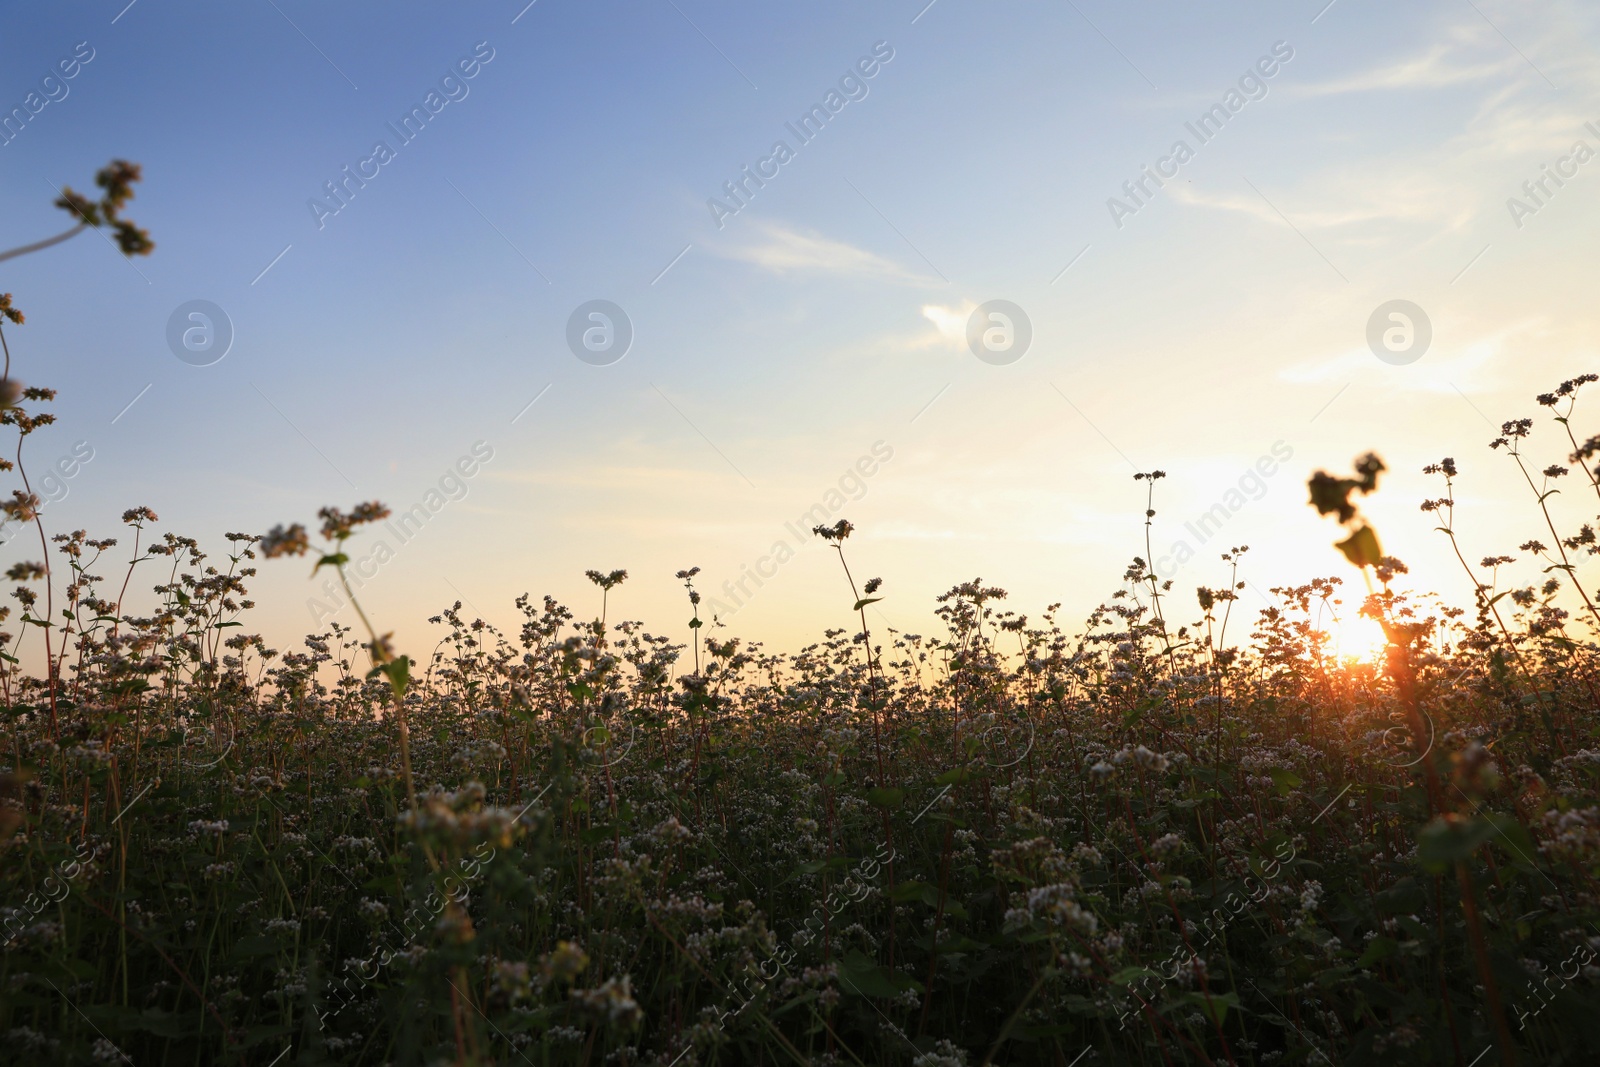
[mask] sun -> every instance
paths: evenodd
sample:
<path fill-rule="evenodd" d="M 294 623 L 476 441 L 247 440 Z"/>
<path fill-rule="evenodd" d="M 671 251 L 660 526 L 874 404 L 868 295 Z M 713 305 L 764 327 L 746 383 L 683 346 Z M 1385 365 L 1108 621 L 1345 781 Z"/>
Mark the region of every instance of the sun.
<path fill-rule="evenodd" d="M 1351 659 L 1367 663 L 1379 662 L 1383 657 L 1388 643 L 1382 626 L 1375 620 L 1366 616 L 1353 614 L 1327 626 L 1325 631 L 1329 634 L 1335 656 L 1340 660 Z"/>

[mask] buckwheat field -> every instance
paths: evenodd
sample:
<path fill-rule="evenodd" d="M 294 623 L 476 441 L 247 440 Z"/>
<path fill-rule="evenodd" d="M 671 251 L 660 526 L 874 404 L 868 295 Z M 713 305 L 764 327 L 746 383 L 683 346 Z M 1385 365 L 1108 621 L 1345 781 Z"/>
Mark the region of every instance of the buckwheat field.
<path fill-rule="evenodd" d="M 457 600 L 435 604 L 425 643 L 366 601 L 351 568 L 391 509 L 361 494 L 208 544 L 188 537 L 135 498 L 114 530 L 54 525 L 38 470 L 52 471 L 28 438 L 53 422 L 49 361 L 31 356 L 22 297 L 0 296 L 0 442 L 11 559 L 0 626 L 0 1062 L 19 1064 L 238 1065 L 1003 1067 L 1589 1064 L 1600 1047 L 1600 591 L 1600 378 L 1581 367 L 1483 434 L 1482 449 L 1427 465 L 1434 496 L 1417 500 L 1455 584 L 1417 594 L 1366 509 L 1397 494 L 1384 460 L 1353 440 L 1304 486 L 1326 536 L 1299 549 L 1304 581 L 1245 598 L 1261 548 L 1214 543 L 1182 582 L 1159 573 L 1168 473 L 1152 468 L 1119 482 L 1133 538 L 1100 599 L 1023 615 L 997 584 L 961 575 L 921 613 L 928 633 L 892 628 L 877 605 L 897 593 L 893 559 L 846 516 L 802 532 L 829 563 L 837 624 L 787 652 L 747 639 L 713 605 L 710 575 L 683 558 L 676 615 L 636 621 L 639 568 L 589 570 L 582 600 L 564 604 L 510 576 L 500 592 L 519 622 L 496 628 Z M 131 262 L 153 245 L 126 215 L 141 168 L 118 160 L 98 173 L 96 199 L 63 188 L 68 233 L 0 254 L 5 261 L 94 229 Z M 291 644 L 262 635 L 250 591 L 273 568 L 309 574 L 353 610 Z M 1515 473 L 1532 539 L 1482 558 L 1479 532 L 1458 527 L 1457 497 L 1486 469 Z M 1266 505 L 1305 508 L 1298 483 Z M 1372 634 L 1364 656 L 1340 635 Z"/>

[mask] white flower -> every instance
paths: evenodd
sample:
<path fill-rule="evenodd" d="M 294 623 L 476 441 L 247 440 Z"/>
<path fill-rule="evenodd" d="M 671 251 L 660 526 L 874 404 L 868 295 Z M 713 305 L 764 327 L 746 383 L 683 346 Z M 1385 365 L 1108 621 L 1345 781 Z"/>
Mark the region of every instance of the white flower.
<path fill-rule="evenodd" d="M 964 1050 L 945 1039 L 939 1039 L 931 1051 L 919 1055 L 912 1060 L 913 1067 L 968 1067 L 968 1055 Z"/>

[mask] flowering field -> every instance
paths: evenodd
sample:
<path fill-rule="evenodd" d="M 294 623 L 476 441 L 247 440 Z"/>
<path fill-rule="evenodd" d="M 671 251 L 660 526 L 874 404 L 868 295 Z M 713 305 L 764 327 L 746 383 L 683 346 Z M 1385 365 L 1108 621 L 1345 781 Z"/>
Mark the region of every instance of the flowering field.
<path fill-rule="evenodd" d="M 1231 550 L 1224 588 L 1179 591 L 1136 557 L 1113 595 L 1081 622 L 1008 612 L 1005 591 L 971 580 L 938 598 L 938 632 L 917 636 L 872 625 L 883 582 L 840 571 L 842 628 L 788 656 L 749 645 L 701 614 L 695 568 L 681 572 L 687 608 L 662 637 L 614 616 L 626 602 L 626 572 L 591 572 L 595 600 L 579 610 L 523 594 L 521 630 L 503 634 L 450 608 L 434 618 L 437 648 L 407 657 L 362 617 L 279 651 L 251 631 L 247 585 L 264 557 L 306 555 L 342 579 L 361 526 L 387 514 L 378 503 L 321 512 L 319 548 L 302 525 L 231 537 L 211 554 L 135 507 L 116 541 L 59 532 L 44 559 L 15 565 L 0 683 L 0 1030 L 9 1062 L 169 1064 L 828 1064 L 912 1065 L 1589 1063 L 1600 1040 L 1594 1002 L 1600 967 L 1596 612 L 1579 575 L 1597 545 L 1590 526 L 1563 532 L 1544 509 L 1557 478 L 1599 495 L 1593 439 L 1581 445 L 1568 420 L 1587 375 L 1539 399 L 1554 422 L 1510 421 L 1495 445 L 1521 466 L 1552 540 L 1518 549 L 1546 568 L 1544 585 L 1496 587 L 1509 555 L 1463 564 L 1469 610 L 1392 591 L 1403 564 L 1384 554 L 1357 506 L 1384 468 L 1365 456 L 1351 477 L 1315 476 L 1311 501 L 1342 524 L 1350 574 L 1272 590 L 1274 605 L 1254 618 L 1236 607 L 1248 554 Z M 1388 647 L 1373 663 L 1332 657 L 1330 620 L 1360 611 L 1384 627 Z M 8 349 L 2 422 L 28 437 L 53 393 L 11 386 Z M 1434 464 L 1444 495 L 1425 503 L 1452 549 L 1455 462 Z M 4 508 L 47 540 L 36 497 L 22 488 Z M 849 523 L 814 531 L 848 564 Z M 123 609 L 129 584 L 158 596 L 149 616 Z M 1137 486 L 1153 520 L 1159 470 Z M 1569 457 L 1540 472 L 1525 448 Z"/>
<path fill-rule="evenodd" d="M 693 622 L 694 651 L 630 622 L 581 621 L 555 601 L 518 598 L 527 622 L 510 636 L 445 610 L 437 650 L 415 662 L 339 627 L 280 654 L 242 627 L 255 557 L 307 549 L 303 529 L 236 537 L 219 563 L 138 508 L 128 513 L 132 567 L 161 567 L 162 610 L 147 618 L 123 614 L 97 572 L 116 550 L 79 533 L 56 539 L 68 627 L 55 630 L 55 679 L 6 672 L 3 1018 L 9 1045 L 39 1062 L 268 1063 L 1395 1063 L 1500 1061 L 1575 1062 L 1594 1035 L 1596 776 L 1593 656 L 1545 590 L 1482 591 L 1479 617 L 1421 611 L 1382 588 L 1368 602 L 1395 638 L 1385 667 L 1329 659 L 1324 622 L 1340 598 L 1336 577 L 1285 590 L 1248 635 L 1227 632 L 1232 590 L 1202 590 L 1191 608 L 1133 563 L 1124 589 L 1077 628 L 1004 612 L 1005 592 L 973 580 L 939 598 L 939 635 L 883 634 L 837 630 L 790 657 L 771 655 Z M 328 567 L 380 507 L 324 511 Z M 24 633 L 5 638 L 15 654 L 40 628 L 39 571 L 16 574 Z M 849 524 L 819 530 L 844 556 Z M 608 602 L 626 574 L 594 574 Z"/>

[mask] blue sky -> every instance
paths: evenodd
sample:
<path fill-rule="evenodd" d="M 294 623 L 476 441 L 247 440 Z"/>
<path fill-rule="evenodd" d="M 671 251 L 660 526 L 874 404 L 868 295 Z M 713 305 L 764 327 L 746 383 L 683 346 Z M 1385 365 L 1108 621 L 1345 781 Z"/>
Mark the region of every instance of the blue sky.
<path fill-rule="evenodd" d="M 58 425 L 29 440 L 39 468 L 86 440 L 95 452 L 46 511 L 48 526 L 107 535 L 134 504 L 221 551 L 223 533 L 312 518 L 318 506 L 374 499 L 411 509 L 481 440 L 494 453 L 376 573 L 362 594 L 414 654 L 427 646 L 424 618 L 455 599 L 502 625 L 525 590 L 592 609 L 584 568 L 631 570 L 614 610 L 671 633 L 684 615 L 674 570 L 698 564 L 708 594 L 756 566 L 773 575 L 738 598 L 734 632 L 788 647 L 848 618 L 849 597 L 832 555 L 816 543 L 770 562 L 788 524 L 819 505 L 859 527 L 848 546 L 858 573 L 885 577 L 884 620 L 926 632 L 934 594 L 976 575 L 1010 588 L 1019 611 L 1062 600 L 1075 618 L 1109 593 L 1144 538 L 1136 469 L 1162 468 L 1155 555 L 1168 551 L 1266 455 L 1289 453 L 1174 576 L 1180 588 L 1223 581 L 1216 553 L 1246 542 L 1259 588 L 1343 571 L 1329 528 L 1304 506 L 1306 475 L 1373 447 L 1397 470 L 1372 507 L 1389 549 L 1412 564 L 1417 582 L 1468 599 L 1416 501 L 1433 490 L 1417 468 L 1446 454 L 1459 458 L 1468 553 L 1495 554 L 1539 533 L 1514 470 L 1484 447 L 1501 419 L 1534 414 L 1533 395 L 1596 365 L 1593 254 L 1600 160 L 1586 164 L 1521 220 L 1506 205 L 1582 140 L 1600 152 L 1595 14 L 1574 3 L 1114 3 L 712 5 L 670 0 L 614 6 L 558 0 L 459 4 L 118 1 L 42 8 L 0 41 L 0 107 L 15 108 L 83 41 L 95 56 L 0 151 L 7 247 L 64 229 L 51 183 L 84 189 L 109 158 L 138 160 L 145 177 L 127 214 L 152 232 L 155 254 L 127 262 L 95 234 L 0 266 L 0 281 L 30 317 L 9 336 L 20 379 L 59 388 Z M 173 310 L 197 298 L 222 307 L 235 333 L 226 358 L 202 368 L 175 359 L 165 337 Z M 567 349 L 568 316 L 596 298 L 622 306 L 635 334 L 625 359 L 594 367 Z M 313 623 L 302 566 L 263 564 L 258 625 L 281 646 Z M 1368 317 L 1396 298 L 1424 308 L 1434 340 L 1418 361 L 1394 367 L 1368 350 Z M 1029 350 L 1006 366 L 979 361 L 965 339 L 974 307 L 1010 300 L 1032 323 Z M 706 201 L 783 139 L 795 155 L 720 228 Z M 807 145 L 787 130 L 876 48 L 889 58 Z M 408 144 L 388 130 L 475 49 L 491 56 Z M 322 225 L 307 203 L 383 139 L 395 156 Z M 1207 144 L 1186 130 L 1275 49 L 1292 51 Z M 1119 221 L 1107 204 L 1184 138 L 1195 152 L 1174 177 Z M 847 477 L 879 441 L 893 456 Z M 1569 487 L 1566 520 L 1593 518 Z M 840 479 L 861 499 L 827 508 Z M 1543 428 L 1544 463 L 1565 452 Z"/>

